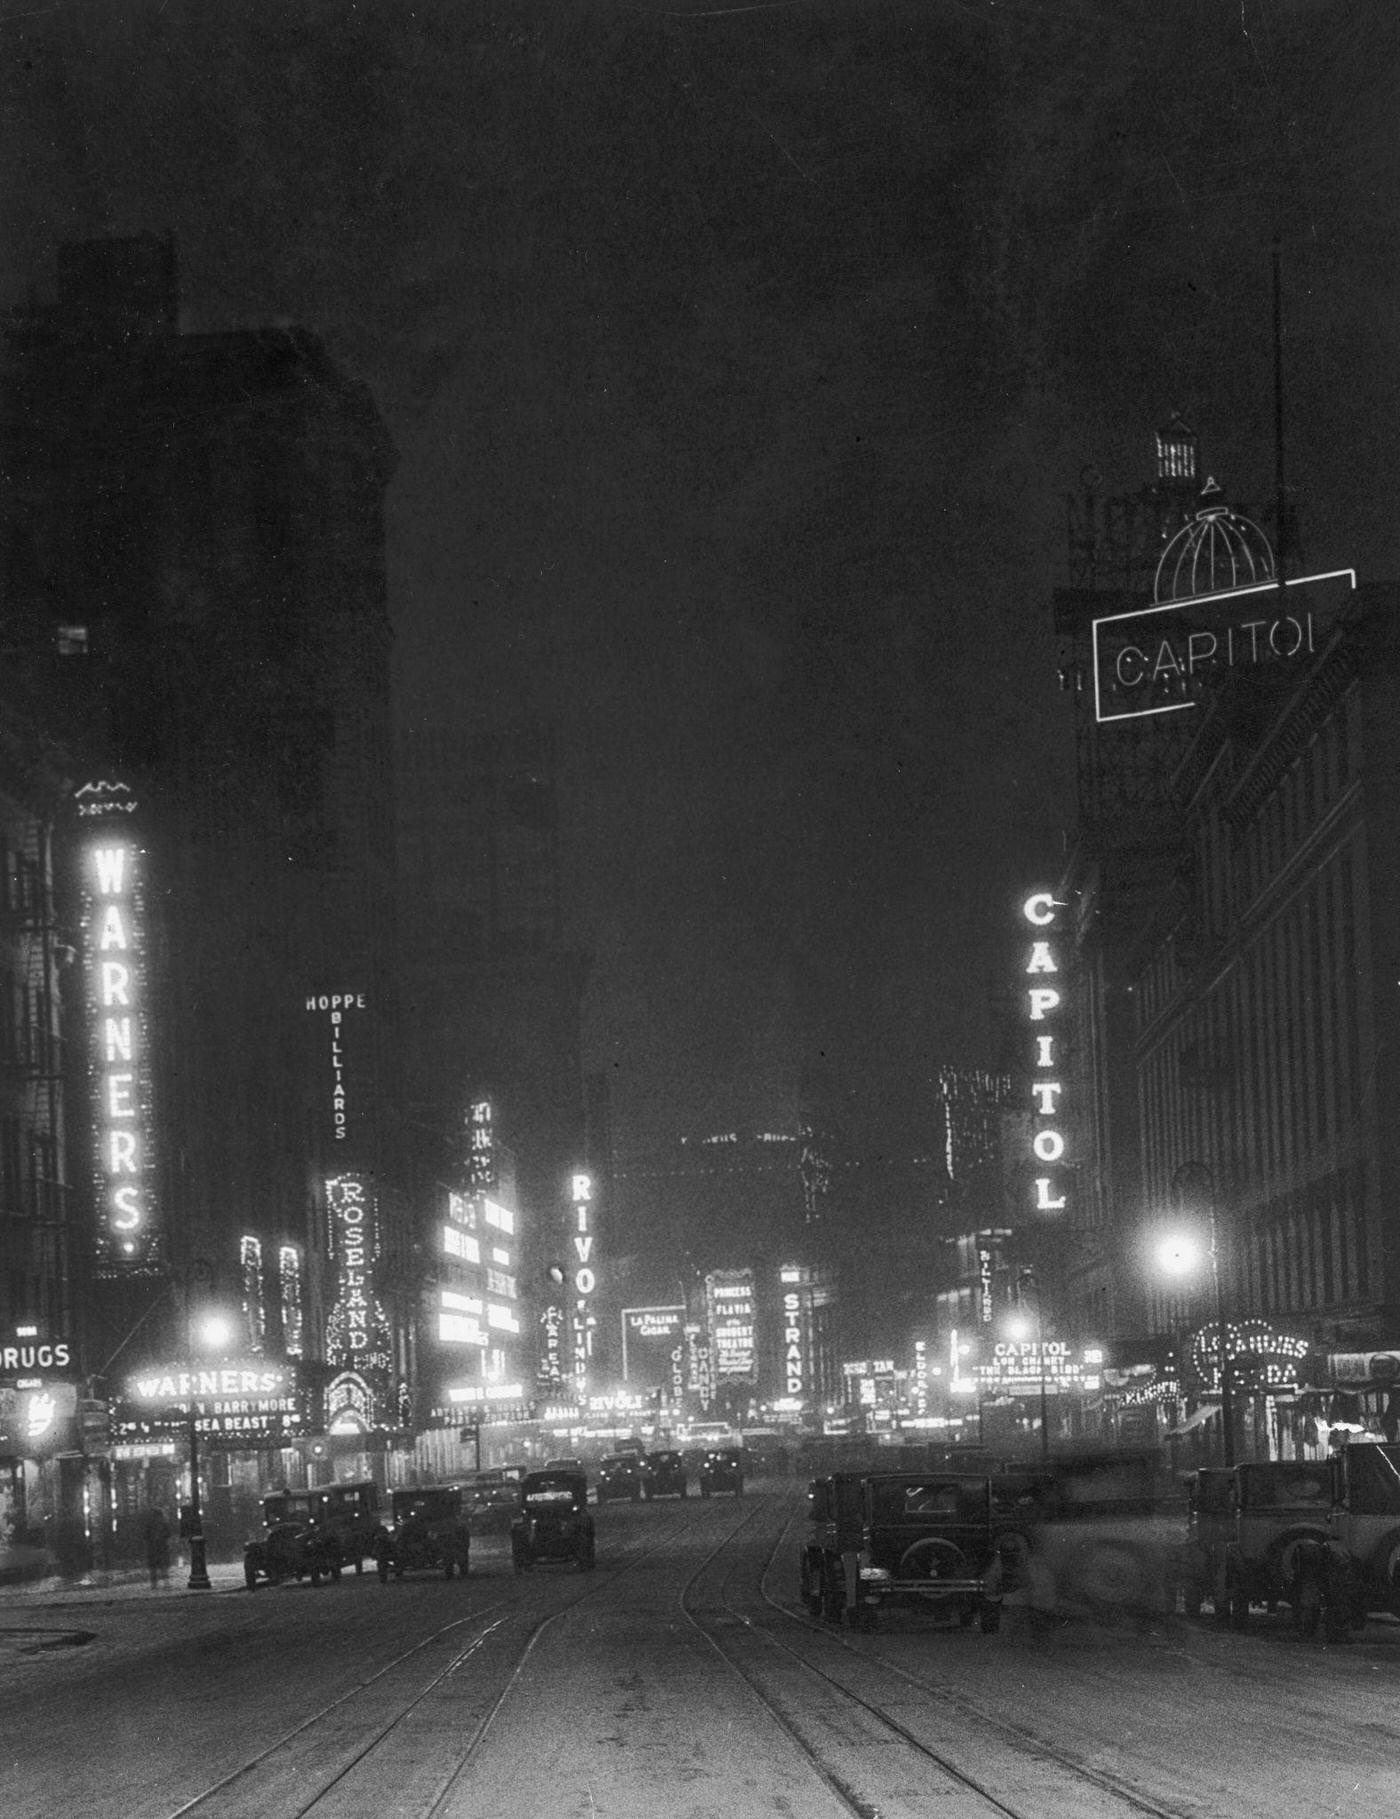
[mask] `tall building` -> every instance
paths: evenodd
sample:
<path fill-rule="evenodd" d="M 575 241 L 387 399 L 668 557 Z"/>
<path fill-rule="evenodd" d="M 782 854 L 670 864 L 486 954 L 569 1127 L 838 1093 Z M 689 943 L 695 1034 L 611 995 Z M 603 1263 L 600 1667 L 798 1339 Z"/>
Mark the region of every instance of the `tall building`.
<path fill-rule="evenodd" d="M 57 696 L 57 726 L 82 729 L 86 768 L 76 782 L 68 845 L 89 1003 L 71 1053 L 94 1114 L 70 1129 L 98 1266 L 85 1368 L 113 1389 L 133 1362 L 185 1348 L 189 1311 L 205 1299 L 234 1310 L 240 1352 L 292 1360 L 304 1413 L 282 1427 L 328 1422 L 347 1436 L 398 1426 L 412 1363 L 414 1300 L 408 1211 L 401 1192 L 389 658 L 382 505 L 393 452 L 367 391 L 335 367 L 313 334 L 288 328 L 183 334 L 173 246 L 144 236 L 60 249 L 55 301 L 20 312 L 8 326 L 2 415 L 10 498 L 2 561 L 22 660 Z"/>
<path fill-rule="evenodd" d="M 1073 1207 L 1062 1228 L 1073 1320 L 1105 1340 L 1118 1365 L 1155 1364 L 1166 1404 L 1200 1407 L 1205 1442 L 1220 1451 L 1222 1373 L 1235 1385 L 1236 1447 L 1257 1454 L 1323 1445 L 1308 1387 L 1356 1390 L 1378 1423 L 1388 1384 L 1364 1367 L 1400 1342 L 1400 1275 L 1390 1213 L 1400 1155 L 1385 1108 L 1396 1085 L 1397 1008 L 1390 926 L 1397 869 L 1395 588 L 1361 582 L 1347 568 L 1288 574 L 1259 528 L 1210 481 L 1162 525 L 1128 590 L 1068 590 L 1055 601 L 1079 731 L 1083 774 L 1079 846 L 1052 893 L 1064 913 L 1069 1070 L 1059 1125 L 1074 1156 Z M 1169 1236 L 1176 1258 L 1195 1254 L 1193 1279 L 1166 1276 L 1155 1240 Z"/>

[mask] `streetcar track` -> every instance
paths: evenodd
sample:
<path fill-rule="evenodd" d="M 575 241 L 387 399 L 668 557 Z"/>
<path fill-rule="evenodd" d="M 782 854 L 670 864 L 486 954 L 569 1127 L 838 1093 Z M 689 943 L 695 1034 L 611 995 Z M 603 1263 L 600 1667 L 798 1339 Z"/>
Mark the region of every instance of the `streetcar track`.
<path fill-rule="evenodd" d="M 440 1627 L 289 1729 L 255 1755 L 165 1815 L 165 1819 L 185 1819 L 264 1766 L 332 1714 L 360 1696 L 387 1675 L 465 1625 L 476 1624 L 494 1612 L 519 1607 L 503 1598 Z M 557 1610 L 551 1611 L 532 1627 L 516 1661 L 444 1783 L 423 1811 L 422 1819 L 433 1819 L 472 1761 L 518 1681 L 540 1637 L 555 1622 L 573 1613 L 581 1604 L 607 1590 L 701 1520 L 699 1513 L 661 1537 L 643 1546 L 610 1571 L 590 1576 L 593 1582 Z M 451 1658 L 344 1763 L 289 1814 L 289 1819 L 306 1819 L 401 1727 L 405 1721 L 508 1620 L 502 1616 Z M 734 1531 L 720 1539 L 705 1565 L 728 1545 Z M 740 1529 L 761 1512 L 755 1507 Z"/>
<path fill-rule="evenodd" d="M 932 1686 L 880 1655 L 858 1647 L 837 1633 L 774 1599 L 767 1590 L 767 1579 L 780 1550 L 788 1542 L 793 1520 L 791 1516 L 780 1530 L 759 1575 L 758 1588 L 762 1600 L 787 1621 L 840 1647 L 866 1664 L 872 1663 L 929 1697 L 941 1699 L 1003 1737 L 1022 1753 L 1052 1764 L 1065 1773 L 1098 1789 L 1147 1819 L 1189 1819 L 1180 1809 L 1169 1808 L 1124 1785 L 1118 1778 L 1075 1760 L 1044 1738 L 987 1713 L 967 1699 Z M 719 1586 L 720 1604 L 749 1635 L 756 1635 L 859 1710 L 1004 1819 L 1039 1819 L 1039 1815 L 1005 1801 L 981 1780 L 777 1636 L 766 1624 L 759 1624 L 735 1608 L 728 1595 L 741 1563 L 736 1559 Z M 879 1819 L 878 1810 L 845 1780 L 687 1604 L 697 1582 L 716 1558 L 712 1554 L 688 1581 L 679 1601 L 684 1613 L 784 1733 L 796 1745 L 831 1791 L 860 1819 Z"/>

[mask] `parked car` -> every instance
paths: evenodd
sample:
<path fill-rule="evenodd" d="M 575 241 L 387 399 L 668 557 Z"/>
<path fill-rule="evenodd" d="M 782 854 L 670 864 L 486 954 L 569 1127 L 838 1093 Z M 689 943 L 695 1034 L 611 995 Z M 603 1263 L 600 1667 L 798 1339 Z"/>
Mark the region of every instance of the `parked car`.
<path fill-rule="evenodd" d="M 520 1574 L 543 1562 L 571 1562 L 581 1570 L 591 1570 L 595 1563 L 595 1535 L 593 1518 L 588 1507 L 587 1479 L 582 1472 L 545 1470 L 528 1474 L 521 1484 L 521 1508 L 511 1527 L 512 1556 L 515 1573 Z"/>
<path fill-rule="evenodd" d="M 309 1578 L 313 1585 L 340 1580 L 344 1557 L 338 1537 L 318 1521 L 314 1493 L 281 1491 L 262 1498 L 263 1530 L 248 1539 L 244 1548 L 244 1574 L 246 1587 L 251 1591 L 264 1581 L 276 1585 L 287 1579 Z"/>
<path fill-rule="evenodd" d="M 466 1578 L 470 1559 L 470 1530 L 463 1508 L 463 1494 L 459 1485 L 395 1489 L 391 1495 L 392 1527 L 382 1530 L 376 1550 L 376 1563 L 380 1582 L 387 1582 L 390 1576 L 402 1577 L 406 1571 L 429 1570 L 442 1573 L 449 1581 L 455 1573 Z"/>
<path fill-rule="evenodd" d="M 600 1461 L 597 1474 L 596 1500 L 600 1503 L 616 1499 L 640 1500 L 643 1494 L 644 1470 L 642 1459 L 632 1454 L 620 1454 L 606 1457 Z"/>
<path fill-rule="evenodd" d="M 681 1452 L 674 1450 L 658 1450 L 647 1454 L 644 1461 L 643 1496 L 647 1499 L 670 1496 L 687 1498 L 689 1480 L 685 1461 Z"/>
<path fill-rule="evenodd" d="M 741 1496 L 744 1490 L 744 1457 L 739 1448 L 722 1448 L 712 1450 L 706 1454 L 699 1468 L 699 1485 L 702 1498 L 708 1498 L 717 1492 Z"/>

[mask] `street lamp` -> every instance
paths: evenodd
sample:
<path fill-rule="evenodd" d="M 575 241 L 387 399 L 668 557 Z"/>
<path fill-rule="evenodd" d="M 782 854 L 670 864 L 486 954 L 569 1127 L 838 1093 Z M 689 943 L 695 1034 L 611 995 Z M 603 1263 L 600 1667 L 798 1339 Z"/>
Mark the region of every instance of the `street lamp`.
<path fill-rule="evenodd" d="M 1048 1414 L 1048 1395 L 1043 1323 L 1042 1288 L 1031 1266 L 1023 1266 L 1019 1273 L 1017 1285 L 1018 1306 L 1026 1287 L 1034 1288 L 1034 1330 L 1039 1372 L 1039 1392 L 1042 1459 L 1048 1460 L 1050 1449 Z M 1015 1337 L 1024 1335 L 1028 1328 L 1023 1316 L 1016 1315 L 1008 1327 Z"/>
<path fill-rule="evenodd" d="M 1235 1464 L 1235 1430 L 1224 1291 L 1220 1259 L 1219 1234 L 1213 1176 L 1208 1168 L 1198 1163 L 1183 1163 L 1172 1176 L 1172 1191 L 1179 1203 L 1193 1180 L 1199 1187 L 1208 1215 L 1209 1244 L 1204 1256 L 1198 1237 L 1188 1232 L 1169 1233 L 1157 1243 L 1156 1260 L 1164 1273 L 1175 1276 L 1195 1275 L 1208 1258 L 1213 1285 L 1217 1333 L 1217 1369 L 1220 1381 L 1223 1453 L 1224 1464 L 1228 1469 Z"/>
<path fill-rule="evenodd" d="M 190 1555 L 189 1589 L 212 1589 L 206 1562 L 206 1542 L 203 1526 L 199 1473 L 195 1370 L 197 1348 L 208 1350 L 224 1350 L 233 1337 L 233 1324 L 222 1314 L 208 1313 L 196 1317 L 187 1309 L 186 1329 L 189 1390 L 187 1401 L 187 1429 L 190 1476 L 190 1491 L 188 1536 Z"/>

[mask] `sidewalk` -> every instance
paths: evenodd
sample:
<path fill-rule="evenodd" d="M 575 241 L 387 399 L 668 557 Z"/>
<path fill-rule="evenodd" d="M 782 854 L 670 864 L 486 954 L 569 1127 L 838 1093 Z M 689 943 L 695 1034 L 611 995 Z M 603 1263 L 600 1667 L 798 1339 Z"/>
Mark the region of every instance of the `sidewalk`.
<path fill-rule="evenodd" d="M 189 1589 L 187 1565 L 173 1565 L 165 1582 L 152 1591 L 147 1570 L 135 1568 L 93 1572 L 76 1582 L 56 1575 L 26 1582 L 0 1585 L 0 1609 L 71 1608 L 91 1607 L 116 1601 L 167 1600 L 177 1597 L 197 1598 L 210 1596 L 206 1591 Z M 214 1592 L 222 1593 L 245 1589 L 241 1562 L 209 1564 L 208 1573 Z"/>

